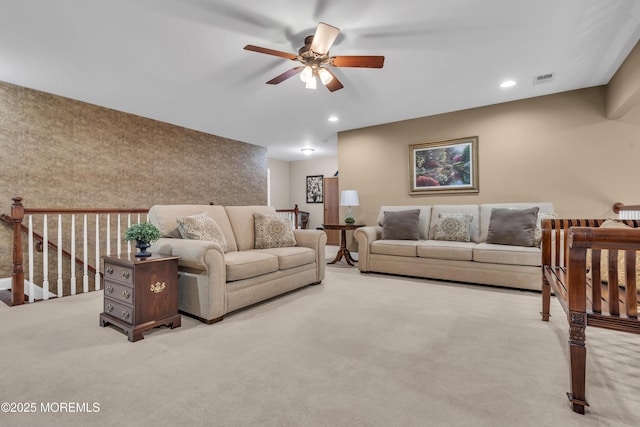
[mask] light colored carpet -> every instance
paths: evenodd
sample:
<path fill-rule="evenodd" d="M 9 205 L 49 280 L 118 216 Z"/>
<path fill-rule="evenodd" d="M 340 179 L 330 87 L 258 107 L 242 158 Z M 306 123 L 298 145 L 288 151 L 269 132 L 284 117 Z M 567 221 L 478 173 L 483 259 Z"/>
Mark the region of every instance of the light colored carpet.
<path fill-rule="evenodd" d="M 364 275 L 339 263 L 328 267 L 324 284 L 303 289 L 226 317 L 224 321 L 208 326 L 183 315 L 182 327 L 172 330 L 162 327 L 146 333 L 144 340 L 131 344 L 118 328 L 97 326 L 103 298 L 100 292 L 16 307 L 0 313 L 1 402 L 36 403 L 37 413 L 0 413 L 0 425 L 15 426 L 183 426 L 640 426 L 640 336 L 595 329 L 588 329 L 588 395 L 591 405 L 584 417 L 571 412 L 565 393 L 569 389 L 567 327 L 560 305 L 554 299 L 552 309 L 555 316 L 550 323 L 540 321 L 540 294 L 379 275 Z M 42 413 L 41 404 L 51 404 L 54 409 L 65 402 L 99 404 L 99 413 Z"/>

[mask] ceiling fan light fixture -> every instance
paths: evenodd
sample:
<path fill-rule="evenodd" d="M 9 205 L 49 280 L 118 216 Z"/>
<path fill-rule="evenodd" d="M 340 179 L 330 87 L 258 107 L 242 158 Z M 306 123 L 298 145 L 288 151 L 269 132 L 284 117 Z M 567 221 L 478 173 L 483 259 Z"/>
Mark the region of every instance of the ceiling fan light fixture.
<path fill-rule="evenodd" d="M 317 85 L 315 76 L 312 75 L 305 83 L 305 88 L 315 90 L 317 87 Z"/>
<path fill-rule="evenodd" d="M 324 68 L 320 68 L 318 72 L 318 75 L 320 79 L 325 86 L 333 80 L 333 76 L 332 75 L 329 71 Z"/>
<path fill-rule="evenodd" d="M 300 78 L 303 82 L 307 83 L 312 77 L 313 79 L 313 71 L 311 67 L 311 66 L 306 65 L 300 74 Z"/>

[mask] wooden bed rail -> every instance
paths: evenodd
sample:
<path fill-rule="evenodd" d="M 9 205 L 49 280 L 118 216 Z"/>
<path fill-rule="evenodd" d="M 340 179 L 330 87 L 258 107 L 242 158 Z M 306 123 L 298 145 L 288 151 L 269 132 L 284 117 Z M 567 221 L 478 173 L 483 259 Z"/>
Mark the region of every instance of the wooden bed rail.
<path fill-rule="evenodd" d="M 567 394 L 575 412 L 583 414 L 588 405 L 585 392 L 586 360 L 585 329 L 590 326 L 640 334 L 640 321 L 638 317 L 638 308 L 640 304 L 638 260 L 640 260 L 640 220 L 568 219 L 544 219 L 542 225 L 542 320 L 548 321 L 550 316 L 550 295 L 552 289 L 566 314 L 569 325 L 569 341 L 571 384 L 571 391 Z"/>

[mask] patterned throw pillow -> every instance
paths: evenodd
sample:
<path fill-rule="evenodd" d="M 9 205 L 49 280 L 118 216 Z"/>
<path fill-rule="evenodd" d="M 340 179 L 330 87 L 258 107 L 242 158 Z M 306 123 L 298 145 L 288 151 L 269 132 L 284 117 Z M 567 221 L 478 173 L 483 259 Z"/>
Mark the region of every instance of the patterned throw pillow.
<path fill-rule="evenodd" d="M 435 240 L 466 242 L 470 242 L 472 215 L 466 214 L 454 213 L 452 214 L 440 214 L 438 223 L 436 229 Z"/>
<path fill-rule="evenodd" d="M 271 216 L 254 213 L 255 249 L 264 249 L 282 247 L 289 247 L 296 246 L 296 241 L 293 232 L 293 226 L 291 220 L 283 217 L 275 216 Z"/>
<path fill-rule="evenodd" d="M 179 232 L 183 239 L 200 240 L 212 241 L 220 245 L 224 253 L 227 252 L 227 243 L 221 228 L 219 226 L 208 214 L 204 213 L 194 215 L 181 217 L 176 218 Z"/>

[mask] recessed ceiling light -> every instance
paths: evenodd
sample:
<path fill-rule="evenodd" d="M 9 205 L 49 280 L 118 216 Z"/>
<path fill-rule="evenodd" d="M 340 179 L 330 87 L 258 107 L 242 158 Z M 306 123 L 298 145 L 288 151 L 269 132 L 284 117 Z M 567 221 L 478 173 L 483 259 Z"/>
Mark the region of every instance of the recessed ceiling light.
<path fill-rule="evenodd" d="M 302 148 L 301 151 L 302 152 L 306 155 L 311 155 L 315 150 L 313 148 L 307 147 L 306 148 Z"/>
<path fill-rule="evenodd" d="M 500 84 L 500 87 L 504 88 L 508 88 L 513 86 L 517 83 L 515 81 L 511 80 L 506 80 Z"/>
<path fill-rule="evenodd" d="M 332 122 L 336 122 L 338 121 L 338 117 L 334 115 L 328 118 L 328 121 Z"/>

